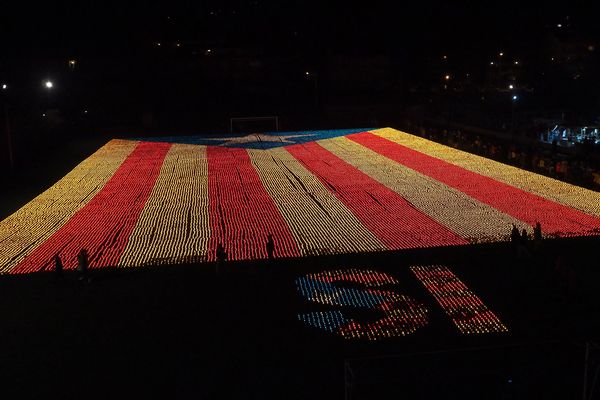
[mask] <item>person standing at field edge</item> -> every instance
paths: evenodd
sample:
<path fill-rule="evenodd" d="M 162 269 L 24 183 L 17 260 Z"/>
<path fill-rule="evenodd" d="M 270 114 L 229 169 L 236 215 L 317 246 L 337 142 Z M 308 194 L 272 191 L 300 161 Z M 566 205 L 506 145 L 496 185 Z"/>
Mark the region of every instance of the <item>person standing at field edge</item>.
<path fill-rule="evenodd" d="M 274 254 L 275 246 L 272 234 L 270 232 L 268 235 L 268 239 L 266 243 L 266 248 L 268 256 L 268 259 L 272 259 L 274 258 Z"/>
<path fill-rule="evenodd" d="M 60 257 L 58 253 L 54 256 L 55 275 L 60 278 L 63 276 L 63 264 Z"/>
<path fill-rule="evenodd" d="M 78 262 L 78 267 L 77 269 L 79 273 L 79 280 L 83 280 L 87 274 L 88 267 L 89 265 L 88 254 L 86 250 L 82 248 L 77 256 Z"/>
<path fill-rule="evenodd" d="M 514 247 L 515 246 L 518 244 L 518 243 L 521 237 L 521 236 L 518 229 L 515 224 L 512 225 L 511 236 L 511 241 Z"/>
<path fill-rule="evenodd" d="M 533 232 L 534 246 L 534 247 L 537 251 L 540 248 L 543 237 L 542 234 L 542 230 L 540 222 L 536 222 Z"/>
<path fill-rule="evenodd" d="M 222 244 L 219 242 L 217 246 L 216 253 L 216 257 L 217 263 L 218 263 L 222 264 L 227 258 L 227 254 Z"/>

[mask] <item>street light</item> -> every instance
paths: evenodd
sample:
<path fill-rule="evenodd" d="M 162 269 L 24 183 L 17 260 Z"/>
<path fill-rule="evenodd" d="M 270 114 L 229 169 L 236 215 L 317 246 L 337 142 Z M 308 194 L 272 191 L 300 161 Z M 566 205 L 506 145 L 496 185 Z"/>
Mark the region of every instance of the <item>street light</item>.
<path fill-rule="evenodd" d="M 47 80 L 46 82 L 45 80 L 44 86 L 48 89 L 52 89 L 54 86 L 53 82 L 49 80 Z"/>
<path fill-rule="evenodd" d="M 510 84 L 509 87 L 509 89 L 512 89 L 510 90 L 514 89 L 514 85 Z"/>
<path fill-rule="evenodd" d="M 514 140 L 515 130 L 515 125 L 516 127 L 515 120 L 516 120 L 515 115 L 515 110 L 518 98 L 519 97 L 515 94 L 510 98 L 512 99 L 511 106 L 511 129 Z"/>
<path fill-rule="evenodd" d="M 450 75 L 445 75 L 445 80 L 450 80 Z"/>
<path fill-rule="evenodd" d="M 8 84 L 2 82 L 1 86 L 2 92 L 7 92 L 0 98 L 1 102 L 0 103 L 2 106 L 4 113 L 5 128 L 7 148 L 8 152 L 10 170 L 14 170 L 14 160 L 12 144 L 11 129 L 9 114 L 8 93 Z"/>
<path fill-rule="evenodd" d="M 318 80 L 319 76 L 316 72 L 312 73 L 309 71 L 305 71 L 305 76 L 313 81 L 314 86 L 315 108 L 319 109 L 319 84 Z"/>

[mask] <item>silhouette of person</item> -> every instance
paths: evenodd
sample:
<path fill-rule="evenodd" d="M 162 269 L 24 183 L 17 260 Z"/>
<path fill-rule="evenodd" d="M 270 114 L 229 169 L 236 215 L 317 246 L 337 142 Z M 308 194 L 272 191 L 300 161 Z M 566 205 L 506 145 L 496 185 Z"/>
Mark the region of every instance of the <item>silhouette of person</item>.
<path fill-rule="evenodd" d="M 78 262 L 78 270 L 80 275 L 79 279 L 82 280 L 86 276 L 89 264 L 87 250 L 82 248 L 78 254 L 77 256 Z"/>
<path fill-rule="evenodd" d="M 519 241 L 520 237 L 519 231 L 515 224 L 512 225 L 511 236 L 511 241 L 514 245 L 515 244 Z"/>
<path fill-rule="evenodd" d="M 542 239 L 542 233 L 541 226 L 540 222 L 536 222 L 534 229 L 534 240 L 537 241 L 541 241 Z"/>
<path fill-rule="evenodd" d="M 217 262 L 221 263 L 226 260 L 227 256 L 227 254 L 224 248 L 221 243 L 218 243 L 216 251 L 216 254 Z"/>
<path fill-rule="evenodd" d="M 269 233 L 268 235 L 268 239 L 266 243 L 266 248 L 269 260 L 274 258 L 274 254 L 275 246 L 272 234 Z"/>
<path fill-rule="evenodd" d="M 535 226 L 533 230 L 533 236 L 534 250 L 537 251 L 541 248 L 543 236 L 542 238 L 542 231 L 540 222 L 536 222 Z"/>
<path fill-rule="evenodd" d="M 524 246 L 527 242 L 529 238 L 528 234 L 526 230 L 527 229 L 523 229 L 521 235 L 521 240 L 523 243 Z"/>
<path fill-rule="evenodd" d="M 55 273 L 57 277 L 62 277 L 63 273 L 63 264 L 58 253 L 56 255 L 55 253 L 54 259 Z"/>

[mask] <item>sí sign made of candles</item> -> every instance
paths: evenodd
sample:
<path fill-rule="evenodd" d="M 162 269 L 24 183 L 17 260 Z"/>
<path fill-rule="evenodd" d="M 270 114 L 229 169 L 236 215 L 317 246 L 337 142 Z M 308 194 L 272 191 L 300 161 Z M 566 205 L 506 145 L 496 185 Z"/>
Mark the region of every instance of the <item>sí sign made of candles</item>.
<path fill-rule="evenodd" d="M 398 293 L 394 288 L 399 282 L 389 274 L 370 270 L 349 269 L 328 271 L 305 275 L 296 280 L 297 289 L 301 295 L 311 302 L 336 307 L 332 310 L 311 312 L 299 314 L 298 319 L 308 325 L 340 336 L 346 339 L 361 339 L 374 340 L 411 335 L 429 323 L 429 310 L 422 303 L 407 295 Z M 434 265 L 432 266 L 414 266 L 410 269 L 450 318 L 461 334 L 507 333 L 508 329 L 499 319 L 464 283 L 445 266 Z M 362 322 L 346 315 L 351 311 L 357 310 L 379 316 L 379 319 L 367 318 L 369 322 Z"/>

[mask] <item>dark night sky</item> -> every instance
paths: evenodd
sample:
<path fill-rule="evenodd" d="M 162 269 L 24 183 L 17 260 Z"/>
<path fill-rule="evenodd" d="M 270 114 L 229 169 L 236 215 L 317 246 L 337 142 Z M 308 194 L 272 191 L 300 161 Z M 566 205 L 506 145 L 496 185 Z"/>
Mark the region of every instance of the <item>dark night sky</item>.
<path fill-rule="evenodd" d="M 202 125 L 217 130 L 229 115 L 256 115 L 268 112 L 299 114 L 325 104 L 329 107 L 380 103 L 407 106 L 429 104 L 434 96 L 447 104 L 464 104 L 464 110 L 479 110 L 484 121 L 488 114 L 503 114 L 496 104 L 508 105 L 500 88 L 509 78 L 489 66 L 504 51 L 506 61 L 521 60 L 517 73 L 507 71 L 523 90 L 519 108 L 583 110 L 595 118 L 600 100 L 599 57 L 600 41 L 599 0 L 578 0 L 559 3 L 525 2 L 516 0 L 451 2 L 439 0 L 388 1 L 258 0 L 177 0 L 167 1 L 149 0 L 60 1 L 16 1 L 2 6 L 0 17 L 0 82 L 8 82 L 11 108 L 23 142 L 36 143 L 45 109 L 56 109 L 75 135 L 84 126 L 137 126 L 185 127 Z M 453 75 L 448 99 L 440 95 L 445 74 Z M 51 93 L 41 86 L 46 78 L 57 81 Z M 549 58 L 561 53 L 565 60 L 552 64 Z M 66 66 L 71 59 L 78 60 L 76 69 Z M 149 115 L 157 122 L 145 123 L 142 117 Z M 310 69 L 320 81 L 305 75 Z M 204 52 L 209 48 L 216 49 L 210 56 Z M 481 91 L 487 92 L 484 104 Z"/>
<path fill-rule="evenodd" d="M 142 42 L 167 35 L 179 35 L 200 40 L 215 37 L 225 38 L 232 42 L 263 45 L 284 46 L 290 39 L 290 32 L 298 31 L 302 40 L 323 47 L 338 47 L 361 51 L 377 50 L 392 51 L 399 47 L 412 48 L 475 48 L 493 42 L 499 45 L 515 43 L 525 36 L 535 36 L 544 25 L 569 14 L 592 30 L 592 2 L 564 2 L 558 5 L 524 3 L 516 1 L 496 2 L 464 2 L 460 5 L 439 1 L 425 0 L 408 3 L 398 2 L 363 2 L 358 4 L 349 2 L 298 1 L 294 0 L 272 2 L 259 1 L 141 1 L 19 2 L 3 10 L 1 43 L 5 55 L 33 56 L 69 52 L 99 52 L 106 53 L 130 51 L 130 47 Z M 171 22 L 166 20 L 166 16 L 172 16 Z"/>
<path fill-rule="evenodd" d="M 124 66 L 112 80 L 133 81 L 145 73 L 148 65 L 154 65 L 157 74 L 165 64 L 178 76 L 176 63 L 185 66 L 184 54 L 210 47 L 259 48 L 255 57 L 267 59 L 281 55 L 299 68 L 317 68 L 332 55 L 367 56 L 388 56 L 395 65 L 395 70 L 406 72 L 407 79 L 421 80 L 420 72 L 426 68 L 445 68 L 434 64 L 445 54 L 450 54 L 451 61 L 443 72 L 484 74 L 483 70 L 491 59 L 501 51 L 524 60 L 548 41 L 548 35 L 558 23 L 570 23 L 581 34 L 600 39 L 600 25 L 594 20 L 598 6 L 590 0 L 564 2 L 557 4 L 511 0 L 501 2 L 473 1 L 457 3 L 438 0 L 422 0 L 410 2 L 374 1 L 353 2 L 304 0 L 268 1 L 264 0 L 158 1 L 122 1 L 95 1 L 17 2 L 4 7 L 0 22 L 0 79 L 39 82 L 31 77 L 56 75 L 68 59 L 75 58 L 81 61 L 81 71 L 92 71 L 102 75 L 107 63 L 120 63 Z M 177 53 L 165 51 L 177 41 L 185 43 L 183 51 Z M 441 72 L 437 71 L 421 74 L 433 79 Z M 166 43 L 160 51 L 153 45 L 158 41 Z M 164 63 L 150 62 L 160 54 Z M 572 28 L 565 28 L 559 33 L 569 35 Z M 92 76 L 91 81 L 102 82 Z"/>

